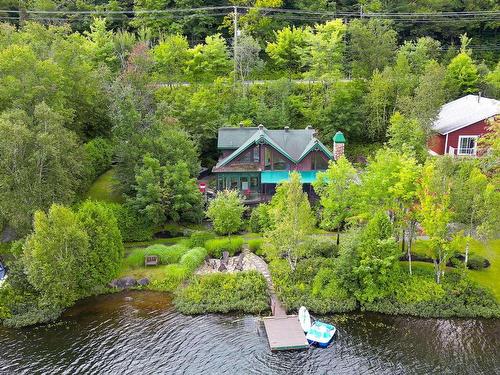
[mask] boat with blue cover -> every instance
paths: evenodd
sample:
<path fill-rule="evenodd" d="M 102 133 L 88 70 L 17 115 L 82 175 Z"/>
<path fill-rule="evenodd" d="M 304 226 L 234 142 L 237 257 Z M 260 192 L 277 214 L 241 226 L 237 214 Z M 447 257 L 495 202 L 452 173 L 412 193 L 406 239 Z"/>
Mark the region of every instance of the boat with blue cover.
<path fill-rule="evenodd" d="M 335 326 L 319 321 L 315 321 L 314 323 L 308 331 L 306 335 L 306 338 L 310 345 L 319 346 L 317 347 L 326 348 L 331 342 L 336 332 Z"/>

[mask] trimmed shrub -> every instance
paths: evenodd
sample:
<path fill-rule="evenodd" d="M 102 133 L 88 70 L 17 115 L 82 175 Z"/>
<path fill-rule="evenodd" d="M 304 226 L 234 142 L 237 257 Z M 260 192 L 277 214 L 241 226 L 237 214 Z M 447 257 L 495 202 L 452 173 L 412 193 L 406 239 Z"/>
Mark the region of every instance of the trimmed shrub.
<path fill-rule="evenodd" d="M 210 240 L 215 238 L 215 234 L 213 232 L 205 231 L 195 231 L 191 234 L 190 239 L 190 246 L 191 248 L 198 247 L 202 247 L 204 246 L 206 241 Z"/>
<path fill-rule="evenodd" d="M 194 277 L 188 286 L 178 291 L 174 301 L 177 309 L 184 314 L 198 314 L 214 312 L 226 313 L 232 311 L 257 314 L 269 309 L 266 281 L 262 275 L 255 271 L 232 274 L 224 274 L 218 273 Z"/>
<path fill-rule="evenodd" d="M 259 255 L 260 251 L 262 247 L 263 241 L 262 239 L 252 239 L 251 241 L 250 239 L 248 243 L 249 247 L 250 251 L 251 251 Z"/>
<path fill-rule="evenodd" d="M 188 270 L 192 272 L 198 268 L 202 264 L 205 259 L 207 255 L 206 249 L 202 247 L 198 247 L 190 250 L 182 256 L 179 262 L 180 265 L 185 266 Z"/>
<path fill-rule="evenodd" d="M 471 254 L 468 260 L 467 267 L 470 269 L 476 270 L 480 270 L 489 267 L 490 263 L 486 258 L 479 255 Z"/>
<path fill-rule="evenodd" d="M 220 258 L 225 250 L 228 252 L 230 256 L 233 256 L 241 251 L 244 240 L 240 237 L 228 237 L 226 238 L 218 238 L 206 241 L 205 246 L 209 256 L 213 258 Z"/>

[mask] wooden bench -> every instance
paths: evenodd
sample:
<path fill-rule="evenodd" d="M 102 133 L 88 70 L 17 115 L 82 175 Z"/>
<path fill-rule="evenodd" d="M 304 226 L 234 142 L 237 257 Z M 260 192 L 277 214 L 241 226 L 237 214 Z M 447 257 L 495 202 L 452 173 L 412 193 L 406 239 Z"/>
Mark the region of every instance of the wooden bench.
<path fill-rule="evenodd" d="M 157 266 L 159 263 L 159 257 L 155 255 L 148 255 L 146 256 L 145 257 L 145 266 Z"/>

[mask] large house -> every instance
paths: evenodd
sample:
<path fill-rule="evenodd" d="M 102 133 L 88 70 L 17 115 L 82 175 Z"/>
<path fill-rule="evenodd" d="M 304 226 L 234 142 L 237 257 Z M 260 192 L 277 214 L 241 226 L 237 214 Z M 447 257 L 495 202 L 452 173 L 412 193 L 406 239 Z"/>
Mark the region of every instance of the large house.
<path fill-rule="evenodd" d="M 436 133 L 429 142 L 429 152 L 434 155 L 475 156 L 478 154 L 477 143 L 478 138 L 485 134 L 488 130 L 488 122 L 496 117 L 500 114 L 500 101 L 475 95 L 468 95 L 443 105 L 436 120 L 433 125 L 433 129 Z"/>
<path fill-rule="evenodd" d="M 262 124 L 257 127 L 230 127 L 220 128 L 218 132 L 218 148 L 221 153 L 218 163 L 213 169 L 217 180 L 217 190 L 232 189 L 239 189 L 245 197 L 248 203 L 266 201 L 273 195 L 277 184 L 289 178 L 290 171 L 298 171 L 301 176 L 301 180 L 304 185 L 304 190 L 312 193 L 311 184 L 316 178 L 316 173 L 327 169 L 329 161 L 337 158 L 343 154 L 345 139 L 342 133 L 338 132 L 334 138 L 334 149 L 332 153 L 316 136 L 315 130 L 311 127 L 303 129 L 290 129 L 286 127 L 282 130 L 268 130 Z"/>

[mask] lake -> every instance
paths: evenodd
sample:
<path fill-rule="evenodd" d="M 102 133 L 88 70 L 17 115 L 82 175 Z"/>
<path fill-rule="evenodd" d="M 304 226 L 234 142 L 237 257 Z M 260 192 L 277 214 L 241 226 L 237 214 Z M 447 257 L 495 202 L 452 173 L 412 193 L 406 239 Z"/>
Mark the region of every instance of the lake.
<path fill-rule="evenodd" d="M 500 374 L 500 320 L 467 319 L 420 319 L 409 317 L 356 313 L 331 316 L 324 319 L 338 326 L 338 335 L 333 345 L 327 349 L 312 348 L 304 351 L 271 353 L 269 349 L 263 325 L 258 317 L 229 315 L 184 316 L 174 311 L 169 294 L 130 291 L 111 295 L 89 298 L 68 310 L 61 320 L 55 324 L 20 330 L 0 329 L 0 374 L 324 374 Z"/>

